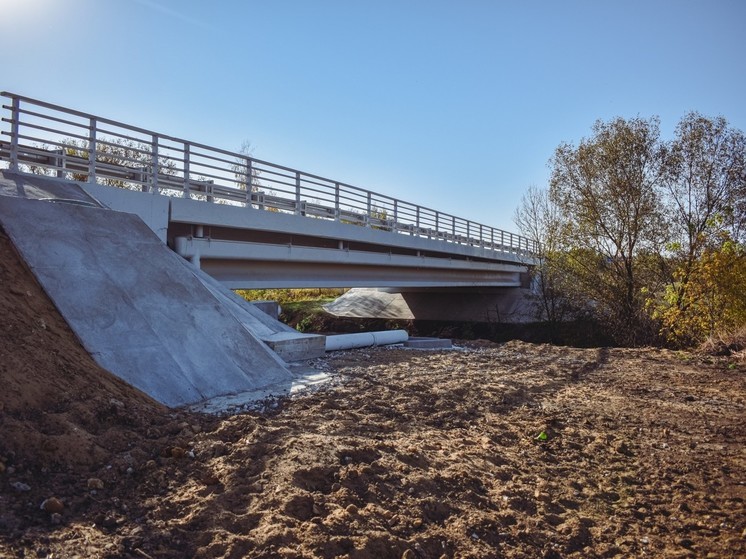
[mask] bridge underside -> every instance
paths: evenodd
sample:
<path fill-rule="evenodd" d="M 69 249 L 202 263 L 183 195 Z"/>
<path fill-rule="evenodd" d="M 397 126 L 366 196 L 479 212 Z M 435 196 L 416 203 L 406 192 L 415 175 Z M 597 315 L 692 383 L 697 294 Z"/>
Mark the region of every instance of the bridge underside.
<path fill-rule="evenodd" d="M 521 273 L 526 268 L 521 266 L 481 262 L 455 261 L 439 258 L 378 253 L 374 252 L 282 245 L 181 237 L 174 246 L 179 254 L 199 264 L 201 269 L 231 289 L 329 287 L 392 287 L 396 288 L 463 287 L 520 287 Z"/>
<path fill-rule="evenodd" d="M 438 239 L 428 239 L 330 221 L 251 209 L 221 206 L 180 199 L 171 199 L 167 237 L 174 250 L 229 287 L 235 289 L 325 287 L 427 288 L 440 287 L 478 288 L 497 287 L 519 287 L 529 263 L 523 255 L 506 252 L 501 253 L 478 246 L 459 245 Z"/>

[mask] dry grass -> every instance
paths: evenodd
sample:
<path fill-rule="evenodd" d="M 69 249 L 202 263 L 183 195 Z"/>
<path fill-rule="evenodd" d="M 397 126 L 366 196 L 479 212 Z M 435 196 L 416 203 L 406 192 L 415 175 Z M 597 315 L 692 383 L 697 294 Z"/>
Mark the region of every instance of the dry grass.
<path fill-rule="evenodd" d="M 698 347 L 700 352 L 711 355 L 726 356 L 742 361 L 746 361 L 746 324 L 736 330 L 729 332 L 724 332 L 712 335 Z"/>

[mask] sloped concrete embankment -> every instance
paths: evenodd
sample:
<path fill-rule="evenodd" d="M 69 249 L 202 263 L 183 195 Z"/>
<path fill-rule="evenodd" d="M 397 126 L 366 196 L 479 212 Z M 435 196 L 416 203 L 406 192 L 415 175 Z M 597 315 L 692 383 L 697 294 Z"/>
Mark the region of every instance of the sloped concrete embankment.
<path fill-rule="evenodd" d="M 13 196 L 0 196 L 0 223 L 29 267 L 86 349 L 100 365 L 157 400 L 169 406 L 188 405 L 219 396 L 292 383 L 294 377 L 283 361 L 246 328 L 237 317 L 238 311 L 231 312 L 215 294 L 217 288 L 208 289 L 186 262 L 168 248 L 137 216 L 74 202 L 70 197 L 56 203 Z M 272 332 L 272 325 L 264 324 L 265 331 Z"/>

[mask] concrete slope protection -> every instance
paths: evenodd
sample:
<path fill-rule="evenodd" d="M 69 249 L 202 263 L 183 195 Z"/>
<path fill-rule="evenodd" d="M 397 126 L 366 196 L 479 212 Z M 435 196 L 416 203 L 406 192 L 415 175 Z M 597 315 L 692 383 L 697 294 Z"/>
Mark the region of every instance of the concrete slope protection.
<path fill-rule="evenodd" d="M 135 215 L 69 202 L 52 202 L 0 195 L 0 223 L 29 267 L 86 349 L 100 365 L 157 400 L 169 406 L 188 405 L 219 396 L 292 382 L 293 376 L 281 360 L 249 331 L 194 274 L 184 260 L 173 252 Z"/>

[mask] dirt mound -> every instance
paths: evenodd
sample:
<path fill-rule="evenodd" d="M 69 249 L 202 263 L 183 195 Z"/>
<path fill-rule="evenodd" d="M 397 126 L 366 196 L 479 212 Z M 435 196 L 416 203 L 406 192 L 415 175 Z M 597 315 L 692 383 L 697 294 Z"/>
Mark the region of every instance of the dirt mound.
<path fill-rule="evenodd" d="M 165 408 L 97 366 L 80 344 L 33 277 L 20 260 L 8 238 L 0 233 L 0 314 L 3 318 L 0 351 L 0 376 L 4 388 L 0 393 L 1 427 L 0 454 L 7 464 L 9 457 L 21 463 L 29 461 L 42 466 L 65 465 L 76 467 L 89 467 L 107 460 L 111 454 L 126 449 L 128 444 L 140 437 L 140 430 L 167 417 Z"/>
<path fill-rule="evenodd" d="M 16 258 L 6 239 L 0 237 L 2 336 L 2 437 L 0 445 L 0 557 L 201 558 L 480 558 L 743 557 L 746 553 L 746 456 L 742 450 L 746 434 L 746 367 L 739 361 L 657 350 L 577 349 L 512 342 L 501 345 L 480 341 L 460 350 L 431 352 L 381 348 L 338 353 L 310 364 L 335 378 L 328 389 L 287 400 L 268 400 L 263 411 L 218 419 L 166 410 L 95 366 Z"/>

